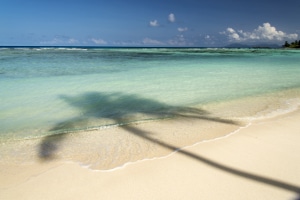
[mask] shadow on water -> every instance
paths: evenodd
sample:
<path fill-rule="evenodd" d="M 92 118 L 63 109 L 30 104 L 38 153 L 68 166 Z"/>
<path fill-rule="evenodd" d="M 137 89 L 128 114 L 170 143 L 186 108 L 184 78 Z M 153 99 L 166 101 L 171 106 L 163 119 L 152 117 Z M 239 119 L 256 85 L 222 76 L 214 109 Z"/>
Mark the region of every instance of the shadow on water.
<path fill-rule="evenodd" d="M 83 127 L 87 124 L 89 119 L 109 120 L 119 124 L 125 122 L 127 118 L 137 113 L 146 115 L 149 117 L 157 118 L 174 117 L 189 118 L 205 120 L 222 123 L 238 125 L 239 122 L 220 118 L 212 115 L 207 111 L 197 108 L 172 106 L 153 100 L 140 97 L 136 95 L 131 95 L 120 93 L 105 93 L 91 92 L 76 96 L 61 96 L 62 99 L 75 108 L 79 109 L 81 115 L 65 121 L 58 124 L 51 129 L 51 131 L 58 131 L 76 128 L 78 124 Z M 226 166 L 201 156 L 167 143 L 161 140 L 155 139 L 151 137 L 152 134 L 146 130 L 142 130 L 129 124 L 120 127 L 122 128 L 130 133 L 173 151 L 176 151 L 191 158 L 215 168 L 229 173 L 235 175 L 248 179 L 270 185 L 276 187 L 295 192 L 300 194 L 300 187 L 272 179 L 252 174 Z M 63 140 L 67 137 L 68 133 L 63 133 L 57 135 L 45 137 L 41 143 L 39 149 L 39 158 L 44 161 L 53 159 Z"/>

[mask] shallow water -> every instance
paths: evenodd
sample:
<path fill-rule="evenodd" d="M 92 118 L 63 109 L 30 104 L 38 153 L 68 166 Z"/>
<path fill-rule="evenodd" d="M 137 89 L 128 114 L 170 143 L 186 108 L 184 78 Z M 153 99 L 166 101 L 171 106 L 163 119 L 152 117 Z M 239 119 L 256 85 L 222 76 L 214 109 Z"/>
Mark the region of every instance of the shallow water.
<path fill-rule="evenodd" d="M 0 111 L 0 138 L 30 138 L 62 132 L 128 122 L 160 118 L 171 117 L 183 107 L 201 106 L 208 103 L 224 101 L 298 87 L 300 86 L 299 70 L 300 52 L 293 50 L 269 49 L 200 49 L 128 48 L 46 48 L 4 48 L 0 50 Z"/>

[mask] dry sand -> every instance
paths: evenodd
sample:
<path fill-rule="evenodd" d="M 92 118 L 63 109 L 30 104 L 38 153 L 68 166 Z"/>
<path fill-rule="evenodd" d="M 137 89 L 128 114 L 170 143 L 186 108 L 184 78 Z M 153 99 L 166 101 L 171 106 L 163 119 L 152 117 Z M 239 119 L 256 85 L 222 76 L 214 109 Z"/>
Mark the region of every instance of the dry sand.
<path fill-rule="evenodd" d="M 54 162 L 38 163 L 22 166 L 16 166 L 12 164 L 7 164 L 0 166 L 0 199 L 52 199 L 176 199 L 261 199 L 265 200 L 284 199 L 296 200 L 300 198 L 300 112 L 298 111 L 283 116 L 262 121 L 258 121 L 234 134 L 224 138 L 200 143 L 191 147 L 185 148 L 167 157 L 142 161 L 127 165 L 122 168 L 110 171 L 94 171 L 80 166 L 74 163 L 58 163 Z"/>

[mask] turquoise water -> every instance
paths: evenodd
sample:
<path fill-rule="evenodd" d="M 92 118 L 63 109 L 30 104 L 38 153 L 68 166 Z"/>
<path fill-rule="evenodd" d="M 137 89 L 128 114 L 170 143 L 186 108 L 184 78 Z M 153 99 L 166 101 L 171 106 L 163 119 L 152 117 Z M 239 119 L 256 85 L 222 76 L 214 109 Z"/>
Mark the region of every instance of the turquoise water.
<path fill-rule="evenodd" d="M 38 48 L 0 48 L 0 139 L 13 138 L 17 139 L 32 138 L 65 132 L 110 126 L 112 125 L 156 119 L 170 118 L 181 112 L 190 112 L 187 108 L 200 106 L 215 102 L 221 102 L 300 87 L 300 51 L 281 49 L 220 49 L 192 48 L 51 48 L 36 47 Z"/>

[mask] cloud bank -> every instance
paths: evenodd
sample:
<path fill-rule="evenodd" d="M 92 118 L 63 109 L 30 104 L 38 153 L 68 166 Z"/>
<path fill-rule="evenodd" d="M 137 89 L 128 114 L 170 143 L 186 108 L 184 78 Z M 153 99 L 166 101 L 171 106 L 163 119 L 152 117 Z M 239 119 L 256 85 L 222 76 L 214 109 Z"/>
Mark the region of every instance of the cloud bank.
<path fill-rule="evenodd" d="M 288 34 L 282 31 L 278 30 L 273 26 L 272 27 L 270 23 L 265 23 L 261 26 L 257 26 L 259 27 L 250 32 L 246 32 L 242 30 L 236 30 L 232 28 L 228 27 L 225 31 L 220 33 L 227 36 L 231 42 L 255 41 L 278 41 L 296 39 L 298 38 L 298 34 L 294 33 L 295 34 Z"/>
<path fill-rule="evenodd" d="M 40 44 L 43 45 L 74 45 L 79 43 L 80 42 L 76 39 L 72 38 L 68 36 L 60 35 L 56 35 L 53 39 L 45 41 L 41 41 Z"/>
<path fill-rule="evenodd" d="M 95 44 L 100 45 L 104 45 L 108 43 L 106 41 L 102 39 L 98 39 L 92 38 L 91 41 Z"/>
<path fill-rule="evenodd" d="M 164 43 L 160 41 L 154 39 L 148 38 L 144 38 L 142 42 L 142 44 L 147 45 L 163 45 Z"/>

